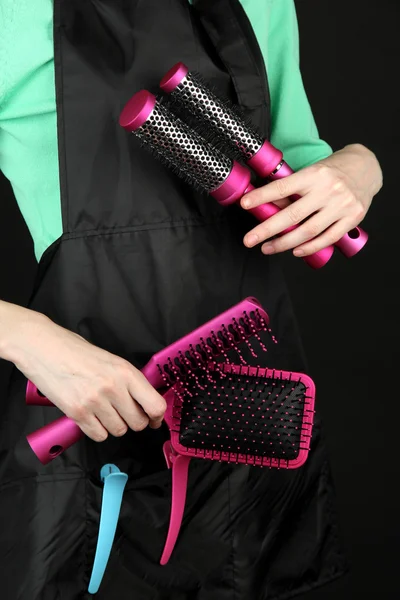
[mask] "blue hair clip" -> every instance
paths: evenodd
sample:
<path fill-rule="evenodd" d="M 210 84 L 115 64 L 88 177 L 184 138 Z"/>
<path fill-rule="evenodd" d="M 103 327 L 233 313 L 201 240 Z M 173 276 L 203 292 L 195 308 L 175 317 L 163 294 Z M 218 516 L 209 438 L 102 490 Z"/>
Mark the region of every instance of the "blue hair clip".
<path fill-rule="evenodd" d="M 88 590 L 90 594 L 95 594 L 99 589 L 110 555 L 114 539 L 120 511 L 124 489 L 128 478 L 127 474 L 120 472 L 117 466 L 111 464 L 107 464 L 102 467 L 100 474 L 101 479 L 104 483 L 100 521 L 98 538 L 94 562 Z"/>

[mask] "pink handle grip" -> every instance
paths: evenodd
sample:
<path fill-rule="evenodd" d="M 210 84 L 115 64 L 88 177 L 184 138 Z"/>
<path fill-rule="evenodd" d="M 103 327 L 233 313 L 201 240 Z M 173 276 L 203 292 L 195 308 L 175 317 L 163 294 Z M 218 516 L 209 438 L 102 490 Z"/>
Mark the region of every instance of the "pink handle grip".
<path fill-rule="evenodd" d="M 30 405 L 41 406 L 54 406 L 52 402 L 40 392 L 36 386 L 32 382 L 28 380 L 26 391 L 26 404 Z"/>
<path fill-rule="evenodd" d="M 282 179 L 294 173 L 290 166 L 284 161 L 278 171 L 271 176 L 271 162 L 270 158 L 271 152 L 275 158 L 276 149 L 266 140 L 260 149 L 247 163 L 257 174 L 263 177 L 267 177 L 272 180 Z M 357 226 L 348 232 L 339 240 L 334 245 L 341 251 L 343 255 L 349 258 L 355 255 L 364 247 L 368 240 L 368 234 L 362 228 Z M 299 199 L 300 195 L 294 195 L 290 197 L 291 202 Z"/>
<path fill-rule="evenodd" d="M 180 530 L 184 512 L 186 497 L 188 478 L 188 472 L 191 458 L 177 454 L 173 450 L 170 442 L 166 441 L 163 448 L 168 467 L 172 469 L 172 492 L 169 527 L 167 537 L 162 555 L 160 561 L 160 565 L 165 565 L 169 560 L 175 546 Z"/>
<path fill-rule="evenodd" d="M 33 451 L 42 463 L 45 465 L 61 454 L 65 450 L 74 444 L 82 438 L 84 434 L 77 424 L 72 420 L 64 416 L 28 435 L 27 440 Z"/>

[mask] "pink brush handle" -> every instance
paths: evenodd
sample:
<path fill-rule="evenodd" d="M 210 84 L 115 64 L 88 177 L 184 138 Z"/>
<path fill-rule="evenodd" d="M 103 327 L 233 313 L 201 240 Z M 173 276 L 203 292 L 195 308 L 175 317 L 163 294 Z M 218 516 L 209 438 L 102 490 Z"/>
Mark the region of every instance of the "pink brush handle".
<path fill-rule="evenodd" d="M 266 140 L 260 149 L 247 163 L 257 174 L 263 177 L 267 177 L 272 180 L 281 179 L 295 173 L 286 162 L 282 161 L 283 154 L 279 151 Z M 347 258 L 351 257 L 358 253 L 365 245 L 368 239 L 368 234 L 362 228 L 357 226 L 344 235 L 344 236 L 334 244 Z M 292 195 L 289 200 L 295 201 L 299 199 L 300 195 Z M 281 163 L 280 167 L 275 173 L 271 175 L 275 169 Z"/>
<path fill-rule="evenodd" d="M 33 451 L 42 463 L 45 465 L 61 454 L 65 450 L 74 444 L 82 438 L 84 434 L 77 424 L 72 420 L 64 416 L 28 435 L 27 440 Z"/>
<path fill-rule="evenodd" d="M 84 435 L 82 431 L 74 421 L 64 416 L 26 436 L 27 440 L 33 451 L 42 463 L 46 465 L 68 448 L 80 440 Z M 28 405 L 41 406 L 55 406 L 48 398 L 44 396 L 32 382 L 28 380 L 26 390 L 26 402 Z"/>
<path fill-rule="evenodd" d="M 180 530 L 183 517 L 186 499 L 189 466 L 191 458 L 177 454 L 172 448 L 171 444 L 168 440 L 164 445 L 164 453 L 168 467 L 172 469 L 172 492 L 169 527 L 167 537 L 162 555 L 160 561 L 160 565 L 165 565 L 169 560 L 175 546 Z"/>
<path fill-rule="evenodd" d="M 26 404 L 30 405 L 39 406 L 55 406 L 46 396 L 44 396 L 32 382 L 28 380 L 26 390 Z"/>
<path fill-rule="evenodd" d="M 167 537 L 162 555 L 160 561 L 160 565 L 165 565 L 169 560 L 175 546 L 180 530 L 183 517 L 186 499 L 189 465 L 191 457 L 181 455 L 174 449 L 170 440 L 165 442 L 163 448 L 164 454 L 168 468 L 172 468 L 172 492 L 169 527 Z M 164 396 L 167 406 L 164 419 L 170 431 L 171 435 L 174 428 L 174 405 L 175 393 L 173 389 L 169 389 Z"/>

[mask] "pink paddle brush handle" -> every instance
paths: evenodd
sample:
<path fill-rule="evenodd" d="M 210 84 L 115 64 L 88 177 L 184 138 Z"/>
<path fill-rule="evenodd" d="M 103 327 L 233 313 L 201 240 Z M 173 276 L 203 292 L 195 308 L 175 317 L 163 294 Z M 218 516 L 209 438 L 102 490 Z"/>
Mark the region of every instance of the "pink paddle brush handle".
<path fill-rule="evenodd" d="M 61 454 L 65 450 L 81 439 L 84 435 L 82 431 L 74 421 L 64 416 L 28 435 L 27 440 L 33 451 L 42 463 L 45 465 Z M 28 405 L 43 406 L 55 406 L 48 398 L 44 396 L 32 382 L 28 380 L 26 390 L 26 402 Z"/>
<path fill-rule="evenodd" d="M 295 173 L 286 162 L 282 161 L 283 154 L 273 146 L 266 140 L 260 149 L 247 163 L 257 174 L 263 177 L 267 177 L 272 180 L 281 179 Z M 358 253 L 365 245 L 368 239 L 368 235 L 361 227 L 357 226 L 344 235 L 341 239 L 336 242 L 335 246 L 341 251 L 343 255 L 349 258 Z M 283 163 L 277 172 L 271 175 L 272 170 L 271 165 L 277 166 L 281 161 Z M 299 199 L 300 195 L 292 195 L 289 200 L 295 201 Z"/>
<path fill-rule="evenodd" d="M 159 563 L 164 566 L 169 560 L 174 549 L 180 530 L 185 507 L 188 478 L 188 472 L 191 458 L 189 457 L 176 454 L 173 450 L 170 441 L 164 443 L 163 449 L 168 468 L 172 468 L 172 492 L 169 527 L 167 537 L 162 555 Z"/>
<path fill-rule="evenodd" d="M 74 444 L 82 438 L 84 434 L 77 424 L 72 420 L 64 416 L 28 435 L 27 440 L 33 451 L 42 463 L 45 465 L 61 454 L 65 450 Z"/>
<path fill-rule="evenodd" d="M 39 406 L 54 406 L 52 402 L 40 392 L 36 386 L 32 382 L 28 380 L 26 390 L 26 404 L 30 405 Z"/>
<path fill-rule="evenodd" d="M 187 456 L 180 455 L 174 450 L 170 441 L 165 441 L 163 448 L 164 454 L 168 468 L 172 468 L 172 492 L 169 527 L 167 536 L 160 562 L 161 565 L 165 565 L 169 560 L 174 549 L 181 527 L 185 507 L 188 479 L 188 471 L 191 458 Z M 164 396 L 167 406 L 164 419 L 170 431 L 174 430 L 173 418 L 174 392 L 171 388 Z"/>

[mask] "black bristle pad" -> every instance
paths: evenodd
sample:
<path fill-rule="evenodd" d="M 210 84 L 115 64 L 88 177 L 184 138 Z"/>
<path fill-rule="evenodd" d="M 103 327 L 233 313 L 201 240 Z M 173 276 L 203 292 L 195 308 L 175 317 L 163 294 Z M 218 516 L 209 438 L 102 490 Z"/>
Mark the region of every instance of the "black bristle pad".
<path fill-rule="evenodd" d="M 227 178 L 232 168 L 232 160 L 211 145 L 178 117 L 169 111 L 159 100 L 147 121 L 137 130 L 133 132 L 155 156 L 174 170 L 180 176 L 196 187 L 208 193 L 218 188 Z"/>
<path fill-rule="evenodd" d="M 231 150 L 231 156 L 237 160 L 241 158 L 247 160 L 253 157 L 262 146 L 264 140 L 251 123 L 244 117 L 239 108 L 231 104 L 227 99 L 223 99 L 216 94 L 210 85 L 205 82 L 199 73 L 189 72 L 183 80 L 170 95 L 172 101 L 176 106 L 180 116 L 190 115 L 194 118 L 187 121 L 193 125 L 197 122 L 199 132 L 212 142 L 212 136 L 216 136 L 220 140 L 221 148 L 225 151 Z"/>
<path fill-rule="evenodd" d="M 307 410 L 308 398 L 306 385 L 300 380 L 289 380 L 281 378 L 278 371 L 275 376 L 264 376 L 265 370 L 259 368 L 257 377 L 247 374 L 224 374 L 216 370 L 211 372 L 211 379 L 205 374 L 199 374 L 199 385 L 188 388 L 181 396 L 179 440 L 184 447 L 226 452 L 256 457 L 265 457 L 275 459 L 292 460 L 297 457 L 301 448 L 301 435 L 303 431 L 303 419 Z"/>

